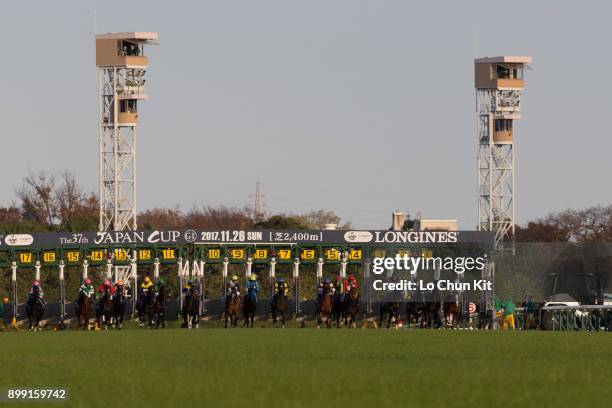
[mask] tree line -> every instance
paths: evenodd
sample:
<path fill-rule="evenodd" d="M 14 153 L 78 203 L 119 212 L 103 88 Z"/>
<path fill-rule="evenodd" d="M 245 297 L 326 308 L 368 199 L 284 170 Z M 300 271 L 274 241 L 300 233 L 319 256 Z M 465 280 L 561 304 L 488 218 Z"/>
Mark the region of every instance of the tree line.
<path fill-rule="evenodd" d="M 73 173 L 66 171 L 56 174 L 42 172 L 28 174 L 16 192 L 17 201 L 8 206 L 0 207 L 0 232 L 5 233 L 60 231 L 85 231 L 98 229 L 99 202 L 96 194 L 85 190 L 77 181 Z M 180 208 L 155 208 L 142 211 L 138 216 L 138 225 L 140 229 L 257 229 L 322 229 L 327 224 L 336 224 L 339 229 L 351 229 L 351 223 L 342 221 L 340 217 L 332 211 L 314 210 L 304 214 L 267 214 L 263 220 L 258 219 L 251 207 L 203 206 L 184 210 Z M 612 242 L 612 205 L 591 207 L 580 210 L 568 209 L 528 222 L 525 226 L 516 225 L 516 241 L 522 242 Z M 412 228 L 414 221 L 408 217 L 404 228 Z M 385 224 L 381 229 L 389 228 Z"/>
<path fill-rule="evenodd" d="M 67 171 L 52 175 L 44 172 L 28 174 L 23 180 L 22 184 L 16 191 L 16 201 L 8 206 L 0 207 L 0 233 L 71 231 L 90 231 L 98 229 L 99 205 L 98 197 L 95 193 L 86 191 L 77 181 L 73 173 Z M 230 229 L 322 229 L 327 224 L 335 224 L 341 229 L 351 229 L 351 222 L 343 222 L 333 211 L 323 210 L 314 210 L 304 214 L 268 214 L 262 219 L 257 218 L 251 207 L 202 206 L 184 210 L 178 208 L 155 208 L 142 211 L 137 216 L 139 229 Z"/>

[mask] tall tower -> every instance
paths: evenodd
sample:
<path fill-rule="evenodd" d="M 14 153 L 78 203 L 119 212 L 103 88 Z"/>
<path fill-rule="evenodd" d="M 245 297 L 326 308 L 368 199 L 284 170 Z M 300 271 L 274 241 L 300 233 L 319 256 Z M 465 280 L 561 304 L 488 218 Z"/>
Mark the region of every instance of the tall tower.
<path fill-rule="evenodd" d="M 513 241 L 515 229 L 514 121 L 520 118 L 520 108 L 521 94 L 524 87 L 523 73 L 526 64 L 531 63 L 531 58 L 522 56 L 500 56 L 475 59 L 476 119 L 478 152 L 477 157 L 478 181 L 478 230 L 495 232 L 495 246 L 505 241 Z"/>
<path fill-rule="evenodd" d="M 133 230 L 137 229 L 136 218 L 136 128 L 138 121 L 138 102 L 148 98 L 144 93 L 145 73 L 148 66 L 148 60 L 144 53 L 144 46 L 159 37 L 154 32 L 122 32 L 96 35 L 96 58 L 99 104 L 99 230 Z"/>
<path fill-rule="evenodd" d="M 254 194 L 249 196 L 249 197 L 254 199 L 253 205 L 253 209 L 254 217 L 255 222 L 260 222 L 264 220 L 265 216 L 264 208 L 265 206 L 263 200 L 265 197 L 261 190 L 261 184 L 258 180 L 256 183 L 256 189 Z"/>

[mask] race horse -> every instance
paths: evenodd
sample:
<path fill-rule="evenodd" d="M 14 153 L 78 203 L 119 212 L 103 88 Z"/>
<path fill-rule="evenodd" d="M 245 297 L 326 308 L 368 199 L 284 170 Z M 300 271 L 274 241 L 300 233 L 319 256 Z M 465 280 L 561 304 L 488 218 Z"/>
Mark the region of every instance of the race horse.
<path fill-rule="evenodd" d="M 229 327 L 228 326 L 228 318 L 232 327 L 236 327 L 238 324 L 238 318 L 240 311 L 240 307 L 241 301 L 240 296 L 236 287 L 233 287 L 229 296 L 226 296 L 225 307 L 224 311 L 225 323 L 225 328 Z"/>
<path fill-rule="evenodd" d="M 383 302 L 380 304 L 380 308 L 379 325 L 382 329 L 384 317 L 387 316 L 387 328 L 389 330 L 392 320 L 396 325 L 400 318 L 400 312 L 401 302 Z"/>
<path fill-rule="evenodd" d="M 83 330 L 89 330 L 89 320 L 91 312 L 93 305 L 93 299 L 91 295 L 87 295 L 81 292 L 77 300 L 77 309 L 78 327 L 82 327 Z"/>
<path fill-rule="evenodd" d="M 126 304 L 126 290 L 124 286 L 117 286 L 115 294 L 113 298 L 113 304 L 112 315 L 114 322 L 116 328 L 122 329 L 125 312 Z"/>
<path fill-rule="evenodd" d="M 254 324 L 255 316 L 257 308 L 257 300 L 256 293 L 248 293 L 244 295 L 243 306 L 243 314 L 245 318 L 244 326 L 247 327 L 253 328 Z"/>
<path fill-rule="evenodd" d="M 333 304 L 331 290 L 327 288 L 323 292 L 323 293 L 316 307 L 317 319 L 317 328 L 320 328 L 323 323 L 324 317 L 327 328 L 331 328 Z"/>
<path fill-rule="evenodd" d="M 337 328 L 339 328 L 346 309 L 346 304 L 344 300 L 344 296 L 337 291 L 332 297 L 332 318 L 335 322 Z"/>
<path fill-rule="evenodd" d="M 275 293 L 272 299 L 271 306 L 272 315 L 273 323 L 276 323 L 279 317 L 280 317 L 281 324 L 284 329 L 285 325 L 286 313 L 288 301 L 287 296 L 283 293 Z"/>
<path fill-rule="evenodd" d="M 105 287 L 104 292 L 98 301 L 96 309 L 96 320 L 97 328 L 108 330 L 108 328 L 111 324 L 113 313 L 114 304 L 113 301 L 113 296 L 110 287 Z"/>
<path fill-rule="evenodd" d="M 167 303 L 167 289 L 165 284 L 160 284 L 156 295 L 153 310 L 156 330 L 160 327 L 165 328 L 165 314 Z"/>
<path fill-rule="evenodd" d="M 421 323 L 421 327 L 434 328 L 441 328 L 443 324 L 442 319 L 442 312 L 441 303 L 438 301 L 428 301 L 423 303 L 423 318 Z"/>
<path fill-rule="evenodd" d="M 32 293 L 28 300 L 26 307 L 27 314 L 29 322 L 29 330 L 37 331 L 41 331 L 42 327 L 40 326 L 40 322 L 43 318 L 44 314 L 44 303 L 41 296 L 40 286 L 34 286 Z"/>
<path fill-rule="evenodd" d="M 458 302 L 445 302 L 443 306 L 444 318 L 445 327 L 450 328 L 455 328 L 459 322 L 459 314 L 460 310 Z"/>
<path fill-rule="evenodd" d="M 139 299 L 140 303 L 139 311 L 139 326 L 143 328 L 146 323 L 146 327 L 153 328 L 153 321 L 155 302 L 156 298 L 154 289 L 151 286 L 147 291 L 143 299 Z"/>
<path fill-rule="evenodd" d="M 414 327 L 421 327 L 424 319 L 424 303 L 420 302 L 412 301 L 408 301 L 406 311 L 407 315 L 406 322 L 408 326 L 412 325 Z"/>
<path fill-rule="evenodd" d="M 356 317 L 359 311 L 359 305 L 360 297 L 358 292 L 356 288 L 351 288 L 345 300 L 344 314 L 345 324 L 348 328 L 356 327 Z"/>
<path fill-rule="evenodd" d="M 194 285 L 191 285 L 189 289 L 184 301 L 182 312 L 184 321 L 182 327 L 190 329 L 193 328 L 199 328 L 200 310 L 200 299 Z"/>

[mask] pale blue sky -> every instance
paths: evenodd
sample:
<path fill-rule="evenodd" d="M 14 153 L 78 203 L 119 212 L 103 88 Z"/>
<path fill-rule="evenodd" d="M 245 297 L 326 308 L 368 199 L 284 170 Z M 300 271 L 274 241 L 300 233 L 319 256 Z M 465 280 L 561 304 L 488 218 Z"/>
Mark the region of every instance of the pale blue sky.
<path fill-rule="evenodd" d="M 522 117 L 516 140 L 517 212 L 519 223 L 559 209 L 611 203 L 612 147 L 610 122 L 612 55 L 612 3 L 608 1 L 234 1 L 162 2 L 140 1 L 24 1 L 5 3 L 0 14 L 0 48 L 3 54 L 0 81 L 0 113 L 2 140 L 0 205 L 8 205 L 27 170 L 74 170 L 85 187 L 97 191 L 97 114 L 93 14 L 97 10 L 97 31 L 158 31 L 161 47 L 150 48 L 147 87 L 150 100 L 140 105 L 141 121 L 138 130 L 138 200 L 140 209 L 179 205 L 185 209 L 201 204 L 246 206 L 257 180 L 261 180 L 270 212 L 302 212 L 317 208 L 332 209 L 359 227 L 385 228 L 390 222 L 390 214 L 394 209 L 420 211 L 425 218 L 458 218 L 462 228 L 474 228 L 476 201 L 473 68 L 474 32 L 478 32 L 478 56 L 532 55 L 534 69 L 527 72 Z"/>

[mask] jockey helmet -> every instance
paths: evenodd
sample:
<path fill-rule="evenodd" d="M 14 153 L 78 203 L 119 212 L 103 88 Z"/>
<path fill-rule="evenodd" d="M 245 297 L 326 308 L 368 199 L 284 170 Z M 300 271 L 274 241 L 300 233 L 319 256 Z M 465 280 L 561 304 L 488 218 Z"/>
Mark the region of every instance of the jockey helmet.
<path fill-rule="evenodd" d="M 123 286 L 124 284 L 123 279 L 122 281 L 121 279 L 117 281 L 116 284 L 118 286 Z"/>
<path fill-rule="evenodd" d="M 330 283 L 330 279 L 326 277 L 326 278 L 323 279 L 323 283 Z"/>
<path fill-rule="evenodd" d="M 151 280 L 147 275 L 144 279 L 145 284 L 146 283 L 150 283 L 151 281 Z"/>
<path fill-rule="evenodd" d="M 105 279 L 103 283 L 103 286 L 111 286 L 111 283 L 109 279 Z"/>
<path fill-rule="evenodd" d="M 39 280 L 34 280 L 33 282 L 33 286 L 40 286 L 40 284 Z"/>
<path fill-rule="evenodd" d="M 89 285 L 93 282 L 88 278 L 87 277 L 84 281 L 84 284 Z"/>
<path fill-rule="evenodd" d="M 237 281 L 238 279 L 237 275 L 232 275 L 231 280 L 233 281 Z"/>
<path fill-rule="evenodd" d="M 278 283 L 283 283 L 284 281 L 285 280 L 281 277 L 280 276 L 277 280 Z"/>
<path fill-rule="evenodd" d="M 250 282 L 251 281 L 255 281 L 257 280 L 257 276 L 255 274 L 251 274 L 249 277 Z"/>

